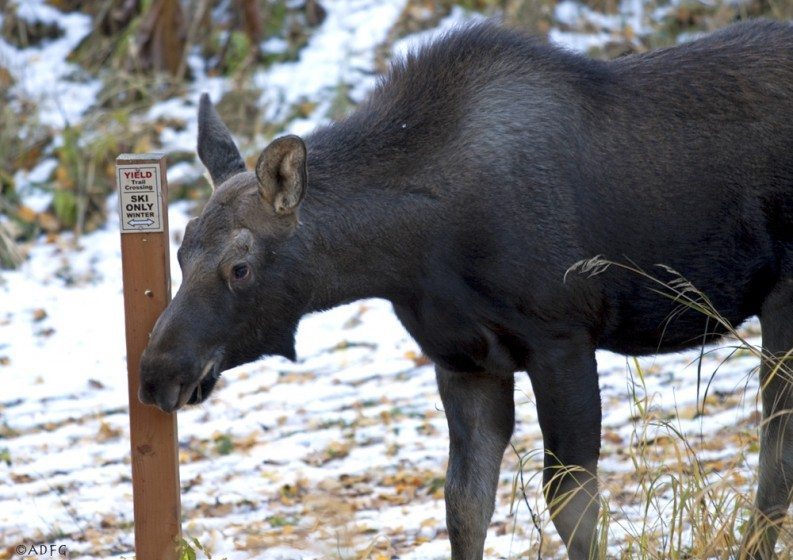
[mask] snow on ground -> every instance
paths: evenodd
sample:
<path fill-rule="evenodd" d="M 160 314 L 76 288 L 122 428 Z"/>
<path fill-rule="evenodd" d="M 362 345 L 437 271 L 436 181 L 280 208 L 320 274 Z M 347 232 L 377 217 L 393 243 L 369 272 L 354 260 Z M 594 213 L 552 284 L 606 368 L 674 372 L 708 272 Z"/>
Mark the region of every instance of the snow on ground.
<path fill-rule="evenodd" d="M 91 105 L 99 90 L 99 83 L 95 81 L 86 81 L 84 76 L 79 76 L 79 68 L 65 61 L 67 56 L 91 30 L 91 17 L 77 13 L 65 14 L 39 0 L 25 0 L 17 3 L 18 15 L 31 21 L 40 21 L 44 23 L 56 22 L 64 32 L 62 36 L 52 41 L 46 41 L 42 46 L 19 50 L 0 39 L 0 63 L 10 71 L 18 82 L 13 88 L 19 97 L 34 100 L 40 104 L 42 124 L 61 128 L 77 121 L 86 109 Z"/>
<path fill-rule="evenodd" d="M 385 40 L 388 32 L 406 4 L 406 0 L 384 0 L 378 3 L 365 0 L 341 0 L 333 4 L 321 28 L 312 37 L 309 45 L 302 50 L 298 62 L 277 65 L 268 71 L 257 74 L 257 84 L 264 92 L 261 102 L 267 108 L 266 119 L 276 122 L 284 121 L 288 109 L 302 100 L 321 100 L 313 114 L 326 114 L 329 110 L 333 91 L 342 84 L 354 84 L 349 96 L 359 102 L 375 84 L 374 61 L 374 49 Z M 304 134 L 312 130 L 317 124 L 316 119 L 296 119 L 290 124 L 289 133 Z"/>
<path fill-rule="evenodd" d="M 298 363 L 272 357 L 228 372 L 208 403 L 178 413 L 184 530 L 219 557 L 233 559 L 401 557 L 405 559 L 448 558 L 442 495 L 448 436 L 432 368 L 396 320 L 388 303 L 371 299 L 305 318 L 298 331 Z M 20 271 L 2 273 L 0 285 L 0 558 L 8 558 L 18 543 L 66 544 L 73 558 L 131 557 L 132 518 L 119 235 L 114 199 L 109 200 L 111 221 L 101 230 L 77 241 L 66 235 L 51 243 L 39 242 Z M 697 351 L 641 360 L 642 378 L 631 359 L 599 352 L 604 413 L 603 456 L 600 475 L 612 512 L 611 539 L 615 551 L 637 528 L 644 513 L 632 497 L 640 483 L 631 458 L 638 437 L 650 442 L 662 465 L 672 427 L 687 435 L 699 450 L 708 476 L 745 492 L 756 463 L 756 360 L 723 347 L 706 353 L 701 363 L 701 384 L 697 386 Z M 258 77 L 273 112 L 299 99 L 316 97 L 321 101 L 313 119 L 292 123 L 292 132 L 305 132 L 321 121 L 321 107 L 340 80 L 354 82 L 358 96 L 373 85 L 372 52 L 402 9 L 405 1 L 343 0 L 324 3 L 329 15 L 296 62 L 274 66 Z M 519 558 L 536 549 L 540 540 L 527 506 L 540 514 L 544 558 L 565 557 L 543 510 L 539 478 L 542 445 L 531 389 L 525 375 L 518 375 L 515 448 L 505 454 L 497 506 L 486 547 L 487 558 Z M 72 118 L 84 111 L 93 87 L 65 80 L 63 57 L 88 24 L 76 15 L 64 38 L 21 54 L 0 43 L 0 56 L 13 59 L 27 78 L 19 86 L 59 92 L 66 109 L 51 107 L 44 114 Z M 190 126 L 163 138 L 169 148 L 192 148 L 196 139 L 193 101 L 175 100 L 153 108 L 150 115 L 183 113 Z M 172 204 L 169 218 L 175 245 L 187 220 L 187 205 Z M 195 93 L 207 89 L 217 97 L 228 85 L 215 79 L 197 81 Z M 656 424 L 632 423 L 642 405 Z M 559 19 L 576 17 L 568 1 L 558 4 Z M 27 2 L 28 9 L 52 17 L 42 2 Z M 705 415 L 698 414 L 708 380 L 719 369 L 708 389 Z M 422 38 L 413 38 L 394 47 L 400 53 Z M 192 172 L 182 164 L 169 170 L 173 176 Z M 568 35 L 561 36 L 570 48 L 583 48 Z M 174 290 L 180 279 L 174 258 Z M 460 20 L 456 12 L 441 28 Z M 517 490 L 525 482 L 526 499 Z M 663 524 L 663 504 L 657 514 Z"/>
<path fill-rule="evenodd" d="M 352 84 L 348 97 L 359 103 L 375 85 L 377 77 L 374 66 L 374 49 L 385 40 L 387 34 L 406 4 L 406 0 L 391 0 L 376 2 L 372 0 L 338 0 L 327 4 L 327 17 L 321 26 L 313 33 L 309 42 L 300 52 L 298 60 L 274 65 L 257 72 L 254 77 L 254 84 L 263 91 L 259 104 L 267 109 L 265 119 L 271 122 L 286 122 L 284 133 L 305 134 L 320 125 L 329 122 L 327 116 L 337 89 L 341 85 Z M 152 120 L 162 116 L 179 119 L 187 125 L 176 131 L 169 127 L 160 138 L 170 149 L 190 151 L 194 149 L 197 130 L 194 101 L 205 91 L 216 101 L 233 86 L 231 81 L 215 77 L 210 79 L 205 75 L 203 61 L 197 56 L 189 58 L 192 73 L 196 76 L 188 96 L 158 104 L 149 111 L 148 118 Z M 289 113 L 298 102 L 317 101 L 309 117 L 288 119 Z"/>

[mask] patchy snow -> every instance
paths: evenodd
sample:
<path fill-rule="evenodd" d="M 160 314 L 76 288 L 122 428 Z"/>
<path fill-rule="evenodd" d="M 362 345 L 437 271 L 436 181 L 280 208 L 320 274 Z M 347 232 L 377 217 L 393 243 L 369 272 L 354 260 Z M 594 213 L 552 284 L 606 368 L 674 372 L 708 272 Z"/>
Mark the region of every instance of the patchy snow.
<path fill-rule="evenodd" d="M 91 30 L 91 18 L 79 13 L 64 13 L 46 4 L 44 0 L 10 0 L 8 9 L 16 9 L 19 16 L 30 21 L 41 21 L 47 23 L 56 23 L 63 31 L 63 35 L 57 39 L 45 41 L 40 46 L 19 50 L 0 38 L 0 63 L 8 69 L 17 82 L 12 88 L 12 94 L 16 97 L 38 101 L 40 124 L 61 128 L 71 123 L 76 123 L 85 111 L 94 101 L 100 87 L 99 81 L 87 80 L 82 75 L 78 80 L 73 77 L 81 72 L 78 67 L 65 61 L 67 56 Z"/>
<path fill-rule="evenodd" d="M 319 28 L 313 31 L 307 45 L 301 49 L 298 61 L 275 64 L 254 74 L 253 82 L 262 92 L 260 105 L 266 108 L 265 119 L 273 123 L 282 123 L 284 128 L 280 133 L 307 134 L 321 124 L 330 122 L 328 115 L 334 99 L 341 87 L 350 85 L 351 89 L 346 93 L 354 102 L 360 102 L 375 85 L 377 78 L 374 60 L 375 48 L 384 41 L 389 30 L 406 4 L 406 0 L 391 0 L 375 2 L 371 0 L 338 0 L 326 4 L 327 16 Z M 216 77 L 207 77 L 204 71 L 204 62 L 197 56 L 190 56 L 188 62 L 195 79 L 189 86 L 190 93 L 186 96 L 155 104 L 146 117 L 151 120 L 164 117 L 181 121 L 186 124 L 178 130 L 166 128 L 161 136 L 161 140 L 169 149 L 194 150 L 197 135 L 196 102 L 201 93 L 207 92 L 214 101 L 219 100 L 233 85 L 231 81 Z M 307 118 L 290 118 L 290 113 L 298 103 L 317 102 Z M 277 48 L 282 40 L 269 40 L 264 47 L 268 50 Z"/>
<path fill-rule="evenodd" d="M 300 51 L 299 60 L 293 63 L 278 64 L 257 74 L 254 81 L 263 92 L 261 102 L 267 109 L 265 116 L 270 122 L 286 122 L 290 109 L 299 102 L 320 100 L 310 119 L 291 119 L 285 131 L 294 134 L 304 134 L 312 130 L 319 123 L 326 122 L 335 90 L 345 84 L 352 84 L 351 98 L 360 101 L 364 93 L 372 88 L 376 80 L 374 61 L 375 47 L 384 41 L 389 30 L 406 4 L 406 0 L 385 0 L 378 2 L 367 0 L 340 0 L 327 4 L 327 18 L 312 35 L 309 44 Z"/>
<path fill-rule="evenodd" d="M 549 32 L 549 38 L 553 43 L 573 51 L 585 53 L 594 48 L 602 47 L 610 41 L 619 38 L 636 37 L 646 35 L 652 31 L 649 25 L 649 18 L 645 8 L 645 0 L 621 0 L 616 14 L 605 14 L 594 10 L 584 4 L 571 0 L 563 0 L 554 6 L 554 20 L 556 24 Z M 591 29 L 595 31 L 586 33 L 579 31 L 583 29 Z M 662 17 L 662 13 L 658 11 L 657 16 Z"/>
<path fill-rule="evenodd" d="M 577 52 L 585 53 L 592 49 L 603 45 L 610 39 L 611 35 L 607 33 L 583 33 L 562 31 L 556 28 L 552 28 L 549 32 L 548 36 L 550 41 L 555 44 L 566 49 Z"/>
<path fill-rule="evenodd" d="M 422 32 L 410 35 L 396 41 L 392 47 L 392 55 L 394 59 L 405 58 L 409 52 L 413 52 L 430 43 L 444 34 L 463 26 L 468 23 L 484 20 L 486 18 L 480 14 L 469 12 L 463 9 L 458 6 L 454 6 L 449 15 L 441 20 L 435 28 Z"/>
<path fill-rule="evenodd" d="M 184 529 L 220 558 L 253 559 L 399 556 L 408 559 L 449 558 L 442 493 L 448 434 L 432 371 L 385 301 L 367 300 L 304 318 L 297 335 L 298 363 L 273 357 L 227 371 L 209 403 L 178 413 Z M 72 557 L 129 558 L 132 552 L 132 517 L 119 234 L 115 197 L 108 201 L 110 220 L 103 229 L 76 241 L 68 235 L 36 245 L 21 270 L 0 275 L 0 556 L 20 542 L 54 542 L 67 545 Z M 632 535 L 639 534 L 644 511 L 626 497 L 641 484 L 632 460 L 637 440 L 647 441 L 664 464 L 664 445 L 674 445 L 673 429 L 686 434 L 714 482 L 736 476 L 736 492 L 748 491 L 756 464 L 756 359 L 721 346 L 705 353 L 697 386 L 698 351 L 638 360 L 599 351 L 604 434 L 600 476 L 612 510 L 611 541 L 614 551 Z M 319 102 L 309 118 L 291 122 L 286 129 L 301 134 L 322 122 L 339 83 L 353 84 L 352 96 L 359 100 L 375 83 L 373 48 L 382 41 L 406 1 L 342 0 L 324 3 L 329 15 L 296 62 L 275 65 L 257 75 L 270 119 L 281 120 L 292 105 L 305 99 Z M 516 387 L 517 425 L 512 448 L 505 455 L 496 509 L 486 545 L 487 558 L 524 557 L 540 542 L 528 508 L 541 514 L 545 558 L 564 558 L 541 499 L 542 442 L 528 376 L 519 374 Z M 80 115 L 93 99 L 98 85 L 71 82 L 65 55 L 89 30 L 87 17 L 57 13 L 65 37 L 21 52 L 0 41 L 0 56 L 31 95 L 45 92 L 45 121 L 58 127 Z M 202 90 L 217 98 L 231 85 L 218 78 L 205 78 L 198 59 L 190 58 L 196 80 L 187 99 L 174 99 L 152 107 L 148 119 L 164 115 L 185 121 L 184 131 L 167 130 L 162 139 L 168 149 L 193 150 L 196 134 L 195 101 Z M 579 51 L 602 44 L 625 23 L 639 27 L 641 1 L 625 0 L 627 17 L 598 19 L 607 32 L 590 35 L 551 29 L 551 40 Z M 181 281 L 175 248 L 189 216 L 187 204 L 171 204 L 173 290 Z M 399 55 L 436 33 L 471 17 L 457 9 L 434 31 L 400 40 L 393 49 Z M 17 180 L 21 185 L 45 182 L 53 170 L 50 159 Z M 20 2 L 26 17 L 55 17 L 43 0 Z M 582 12 L 568 0 L 557 5 L 556 19 L 569 26 Z M 171 182 L 195 175 L 195 166 L 179 163 L 167 171 Z M 633 422 L 640 406 L 648 410 L 649 423 Z M 699 414 L 708 381 L 715 370 L 704 414 Z M 34 195 L 26 194 L 26 203 L 39 208 Z M 521 477 L 527 486 L 525 500 L 519 492 Z M 655 515 L 664 527 L 664 504 Z"/>

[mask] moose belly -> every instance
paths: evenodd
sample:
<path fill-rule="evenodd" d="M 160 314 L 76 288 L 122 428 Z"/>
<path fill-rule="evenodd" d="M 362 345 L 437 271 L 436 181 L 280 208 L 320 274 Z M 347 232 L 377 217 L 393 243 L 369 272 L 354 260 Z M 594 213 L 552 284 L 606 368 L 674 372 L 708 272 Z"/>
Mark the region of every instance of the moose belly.
<path fill-rule="evenodd" d="M 691 280 L 697 291 L 691 291 L 677 297 L 670 289 L 661 295 L 655 294 L 647 283 L 642 283 L 631 277 L 615 278 L 616 282 L 608 286 L 611 315 L 598 344 L 601 348 L 625 354 L 636 355 L 675 351 L 715 340 L 730 331 L 725 325 L 736 328 L 750 316 L 758 314 L 763 301 L 775 283 L 777 275 L 773 266 L 757 266 L 754 270 L 738 267 L 739 263 L 753 262 L 748 256 L 739 255 L 728 261 L 737 265 L 716 270 L 716 266 L 703 271 L 690 266 L 683 277 Z"/>
<path fill-rule="evenodd" d="M 445 369 L 458 372 L 494 372 L 511 373 L 524 368 L 525 360 L 524 352 L 512 337 L 502 328 L 496 325 L 491 325 L 445 305 L 445 309 L 425 301 L 421 305 L 411 306 L 393 304 L 396 315 L 427 356 L 437 365 Z"/>

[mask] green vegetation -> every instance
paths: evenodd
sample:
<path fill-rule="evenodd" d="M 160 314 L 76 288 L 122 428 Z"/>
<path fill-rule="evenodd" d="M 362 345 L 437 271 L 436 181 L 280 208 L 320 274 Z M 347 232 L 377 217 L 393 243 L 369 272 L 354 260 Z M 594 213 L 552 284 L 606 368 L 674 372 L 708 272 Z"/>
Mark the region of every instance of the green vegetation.
<path fill-rule="evenodd" d="M 46 23 L 39 21 L 29 21 L 18 16 L 16 6 L 12 4 L 11 6 L 3 7 L 3 20 L 0 26 L 0 37 L 12 45 L 18 48 L 25 48 L 38 45 L 47 40 L 57 39 L 63 35 L 63 30 L 57 25 L 53 23 Z"/>
<path fill-rule="evenodd" d="M 210 552 L 199 540 L 194 537 L 185 536 L 180 541 L 177 547 L 178 560 L 198 560 L 201 558 L 205 558 L 208 560 L 214 559 Z M 224 558 L 219 560 L 226 560 Z"/>
<path fill-rule="evenodd" d="M 226 434 L 219 434 L 214 438 L 214 442 L 215 450 L 219 455 L 229 455 L 234 449 L 234 441 L 230 435 Z"/>

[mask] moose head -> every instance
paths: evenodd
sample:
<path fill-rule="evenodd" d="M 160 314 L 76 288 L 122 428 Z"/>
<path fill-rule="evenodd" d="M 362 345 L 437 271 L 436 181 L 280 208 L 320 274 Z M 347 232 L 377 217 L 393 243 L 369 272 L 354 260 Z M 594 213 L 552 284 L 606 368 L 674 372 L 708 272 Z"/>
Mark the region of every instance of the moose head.
<path fill-rule="evenodd" d="M 288 245 L 298 226 L 298 211 L 305 194 L 307 180 L 305 143 L 297 136 L 279 137 L 263 150 L 253 172 L 248 171 L 228 129 L 221 120 L 206 94 L 200 98 L 199 115 L 198 153 L 212 180 L 214 191 L 202 214 L 188 223 L 177 255 L 184 281 L 172 302 L 156 323 L 141 361 L 140 400 L 168 412 L 206 400 L 222 371 L 267 354 L 276 354 L 295 359 L 294 333 L 306 301 L 299 295 L 300 278 L 294 267 L 295 256 Z"/>

